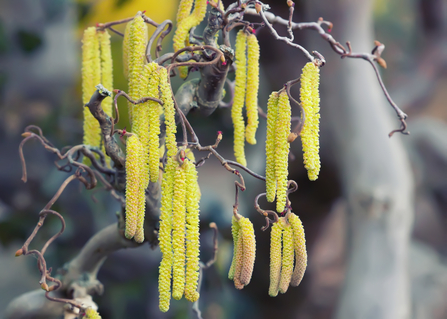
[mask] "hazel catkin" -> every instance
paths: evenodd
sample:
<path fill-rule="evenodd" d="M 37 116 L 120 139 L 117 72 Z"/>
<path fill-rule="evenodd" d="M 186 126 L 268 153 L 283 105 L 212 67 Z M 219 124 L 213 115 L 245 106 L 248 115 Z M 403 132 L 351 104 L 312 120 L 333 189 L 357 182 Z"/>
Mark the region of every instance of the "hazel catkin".
<path fill-rule="evenodd" d="M 319 124 L 320 120 L 319 107 L 320 100 L 319 93 L 319 67 L 312 62 L 308 62 L 303 68 L 300 81 L 301 83 L 300 94 L 301 104 L 305 113 L 305 122 L 300 135 L 302 143 L 304 164 L 308 172 L 308 179 L 312 181 L 317 180 L 320 169 L 319 144 Z"/>
<path fill-rule="evenodd" d="M 84 32 L 82 42 L 83 43 L 82 50 L 82 90 L 83 94 L 82 99 L 84 105 L 88 103 L 95 90 L 95 86 L 101 83 L 101 63 L 99 45 L 98 35 L 95 27 L 89 27 Z M 83 143 L 89 145 L 99 147 L 101 143 L 101 131 L 97 120 L 93 116 L 88 108 L 84 107 L 83 114 L 84 112 L 84 123 L 83 127 L 84 131 Z"/>
<path fill-rule="evenodd" d="M 180 166 L 175 169 L 174 195 L 173 200 L 173 211 L 172 215 L 173 225 L 173 230 L 172 239 L 174 256 L 173 269 L 173 286 L 172 295 L 174 299 L 179 300 L 183 295 L 185 287 L 185 237 L 186 191 L 186 179 L 184 167 Z"/>
<path fill-rule="evenodd" d="M 234 130 L 234 153 L 237 162 L 245 166 L 246 166 L 246 162 L 244 146 L 245 138 L 245 125 L 242 112 L 244 104 L 246 89 L 246 48 L 247 36 L 245 31 L 241 30 L 237 33 L 235 48 L 236 66 L 235 89 L 232 109 L 231 110 L 231 114 Z"/>
<path fill-rule="evenodd" d="M 304 229 L 302 224 L 298 216 L 291 212 L 288 217 L 289 223 L 291 224 L 293 235 L 293 241 L 295 253 L 295 269 L 294 269 L 291 281 L 291 286 L 298 286 L 303 278 L 307 265 L 307 256 L 305 238 Z"/>
<path fill-rule="evenodd" d="M 276 194 L 276 169 L 275 165 L 276 149 L 276 124 L 278 109 L 278 100 L 279 94 L 276 92 L 272 92 L 270 95 L 267 106 L 267 125 L 266 148 L 266 197 L 268 202 L 273 202 L 275 198 Z"/>
<path fill-rule="evenodd" d="M 277 202 L 276 208 L 277 212 L 283 212 L 286 202 L 286 196 L 288 176 L 288 157 L 290 145 L 287 140 L 290 132 L 291 122 L 291 109 L 288 95 L 285 89 L 279 94 L 278 105 L 278 112 L 276 124 L 276 134 L 275 138 L 276 144 L 276 150 L 275 165 L 276 169 L 275 173 L 277 182 Z"/>
<path fill-rule="evenodd" d="M 279 292 L 283 293 L 283 294 L 287 291 L 292 277 L 294 261 L 294 251 L 292 231 L 291 225 L 286 222 L 288 221 L 283 220 L 283 229 L 282 252 L 282 257 L 281 276 L 279 286 Z"/>
<path fill-rule="evenodd" d="M 126 223 L 125 236 L 129 239 L 133 238 L 135 234 L 137 226 L 137 221 L 140 207 L 139 205 L 141 177 L 142 158 L 141 157 L 142 147 L 137 135 L 133 134 L 127 139 L 126 148 Z"/>
<path fill-rule="evenodd" d="M 247 124 L 245 131 L 246 141 L 250 144 L 256 144 L 256 131 L 259 123 L 258 116 L 258 100 L 259 78 L 259 60 L 260 52 L 257 38 L 255 34 L 250 34 L 247 38 L 247 72 L 246 95 L 246 102 Z"/>
<path fill-rule="evenodd" d="M 187 190 L 186 197 L 186 261 L 185 298 L 194 303 L 199 297 L 199 293 L 197 292 L 197 288 L 199 273 L 199 212 L 199 193 L 196 166 L 188 160 L 185 160 L 186 179 Z"/>
<path fill-rule="evenodd" d="M 270 253 L 270 275 L 269 296 L 273 297 L 277 296 L 278 292 L 281 273 L 282 255 L 281 249 L 282 245 L 282 234 L 283 230 L 281 222 L 275 222 L 271 228 Z"/>
<path fill-rule="evenodd" d="M 85 312 L 85 316 L 84 319 L 101 319 L 101 317 L 97 311 L 92 308 L 88 308 Z"/>

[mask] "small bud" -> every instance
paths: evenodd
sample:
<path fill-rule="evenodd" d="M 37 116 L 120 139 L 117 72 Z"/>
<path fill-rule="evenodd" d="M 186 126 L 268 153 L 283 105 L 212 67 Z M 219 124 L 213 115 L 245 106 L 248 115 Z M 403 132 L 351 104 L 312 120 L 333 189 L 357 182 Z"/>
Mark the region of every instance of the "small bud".
<path fill-rule="evenodd" d="M 185 160 L 186 156 L 186 154 L 184 150 L 181 150 L 180 153 L 180 158 L 183 162 Z"/>
<path fill-rule="evenodd" d="M 126 128 L 125 126 L 122 131 L 121 137 L 122 137 L 127 133 Z"/>
<path fill-rule="evenodd" d="M 290 7 L 294 7 L 295 5 L 295 3 L 293 1 L 289 0 L 287 1 L 287 5 Z"/>
<path fill-rule="evenodd" d="M 387 66 L 386 62 L 383 58 L 379 57 L 377 58 L 376 59 L 377 63 L 382 67 L 385 69 L 387 68 Z"/>
<path fill-rule="evenodd" d="M 42 289 L 46 291 L 49 291 L 49 288 L 47 284 L 46 283 L 42 283 L 41 286 Z"/>
<path fill-rule="evenodd" d="M 242 5 L 241 3 L 241 8 L 244 9 L 245 9 L 247 5 L 245 4 L 247 3 L 243 3 Z"/>
<path fill-rule="evenodd" d="M 299 135 L 293 132 L 291 132 L 288 137 L 287 140 L 288 143 L 292 143 L 298 136 Z"/>
<path fill-rule="evenodd" d="M 17 250 L 15 254 L 15 257 L 18 257 L 22 255 L 23 253 L 23 249 L 22 248 L 18 250 Z"/>
<path fill-rule="evenodd" d="M 260 3 L 256 3 L 255 6 L 256 11 L 259 15 L 259 13 L 262 9 L 262 5 Z"/>
<path fill-rule="evenodd" d="M 215 222 L 211 222 L 209 225 L 210 228 L 217 228 L 217 226 Z"/>
<path fill-rule="evenodd" d="M 226 61 L 224 55 L 221 55 L 220 59 L 222 63 L 225 63 L 226 65 Z"/>
<path fill-rule="evenodd" d="M 213 7 L 213 8 L 217 8 L 217 3 L 212 2 L 208 1 L 207 0 L 207 4 Z"/>
<path fill-rule="evenodd" d="M 23 132 L 21 136 L 25 138 L 31 136 L 31 133 L 29 132 L 24 132 L 24 134 Z"/>

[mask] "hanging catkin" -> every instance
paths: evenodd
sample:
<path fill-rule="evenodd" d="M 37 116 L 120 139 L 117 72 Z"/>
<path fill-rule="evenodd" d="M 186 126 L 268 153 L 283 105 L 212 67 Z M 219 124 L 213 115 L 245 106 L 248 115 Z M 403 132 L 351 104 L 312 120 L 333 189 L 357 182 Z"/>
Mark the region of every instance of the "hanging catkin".
<path fill-rule="evenodd" d="M 267 125 L 266 148 L 266 197 L 268 202 L 273 202 L 275 198 L 276 192 L 276 169 L 275 165 L 276 149 L 276 123 L 278 111 L 278 100 L 279 94 L 276 92 L 272 92 L 270 96 L 268 101 L 267 112 Z"/>
<path fill-rule="evenodd" d="M 188 16 L 184 18 L 183 10 L 180 16 L 181 19 L 178 23 L 177 29 L 174 35 L 173 42 L 174 51 L 178 51 L 186 46 L 186 42 L 189 38 L 189 31 L 194 27 L 200 24 L 201 21 L 205 18 L 207 6 L 207 0 L 195 0 L 194 9 L 192 13 Z M 187 67 L 179 67 L 180 75 L 181 78 L 186 78 L 188 71 Z M 187 4 L 185 4 L 186 10 L 187 8 Z"/>
<path fill-rule="evenodd" d="M 249 144 L 256 144 L 256 133 L 258 125 L 258 100 L 259 78 L 259 60 L 260 52 L 257 38 L 255 34 L 250 34 L 247 38 L 247 77 L 246 100 L 247 125 L 245 130 L 246 140 Z"/>
<path fill-rule="evenodd" d="M 238 289 L 242 289 L 247 285 L 248 285 L 251 279 L 254 265 L 256 252 L 256 244 L 253 226 L 249 219 L 237 214 L 237 217 L 233 216 L 232 223 L 232 231 L 234 247 L 233 259 L 230 268 L 228 276 L 229 280 L 234 280 L 235 287 Z"/>
<path fill-rule="evenodd" d="M 133 134 L 127 139 L 126 148 L 126 225 L 125 234 L 126 238 L 130 239 L 134 237 L 136 230 L 139 211 L 140 208 L 139 203 L 141 188 L 140 189 L 141 179 L 141 170 L 143 163 L 144 165 L 141 155 L 142 151 L 142 147 L 137 135 Z"/>
<path fill-rule="evenodd" d="M 89 27 L 84 32 L 82 43 L 83 41 L 82 52 L 82 89 L 83 95 L 82 100 L 84 105 L 88 103 L 91 97 L 96 90 L 95 86 L 101 83 L 101 63 L 99 46 L 98 35 L 95 27 Z M 99 123 L 93 116 L 88 108 L 84 106 L 84 133 L 83 144 L 99 147 L 101 143 L 101 133 Z"/>
<path fill-rule="evenodd" d="M 169 156 L 163 176 L 160 215 L 159 244 L 162 254 L 162 258 L 159 269 L 159 307 L 162 312 L 168 311 L 170 303 L 171 293 L 171 283 L 173 259 L 172 242 L 172 212 L 173 206 L 172 199 L 174 195 L 175 170 L 177 163 L 172 157 Z"/>
<path fill-rule="evenodd" d="M 301 103 L 305 113 L 305 122 L 300 135 L 302 143 L 304 164 L 308 172 L 308 179 L 312 181 L 317 180 L 320 169 L 319 146 L 319 118 L 320 120 L 319 107 L 320 100 L 319 93 L 319 67 L 312 62 L 308 62 L 303 68 L 300 81 L 301 81 L 300 95 Z"/>
<path fill-rule="evenodd" d="M 235 89 L 232 110 L 231 108 L 231 113 L 234 129 L 234 153 L 237 162 L 245 166 L 246 166 L 246 162 L 244 146 L 245 138 L 245 126 L 242 112 L 244 104 L 246 88 L 246 49 L 247 35 L 242 29 L 237 34 L 235 47 L 236 67 Z"/>
<path fill-rule="evenodd" d="M 288 176 L 288 157 L 290 144 L 287 140 L 290 133 L 291 121 L 291 109 L 288 94 L 284 89 L 279 95 L 278 104 L 278 112 L 276 124 L 276 132 L 275 136 L 276 144 L 276 150 L 275 165 L 276 169 L 275 173 L 277 182 L 277 202 L 276 209 L 279 213 L 283 212 L 286 202 L 286 196 Z"/>
<path fill-rule="evenodd" d="M 123 47 L 123 55 L 127 59 L 128 91 L 130 97 L 135 100 L 139 99 L 140 84 L 143 79 L 143 70 L 147 39 L 147 27 L 142 17 L 141 12 L 138 12 L 134 19 L 130 22 L 126 28 L 125 37 Z M 132 130 L 133 128 L 133 104 L 128 101 L 129 119 L 132 124 Z"/>
<path fill-rule="evenodd" d="M 291 281 L 291 286 L 298 286 L 303 278 L 307 265 L 307 256 L 305 238 L 304 229 L 302 224 L 298 216 L 293 213 L 289 213 L 288 220 L 291 225 L 293 234 L 293 239 L 295 254 L 295 269 L 294 269 Z"/>
<path fill-rule="evenodd" d="M 177 300 L 181 299 L 183 295 L 185 287 L 185 236 L 186 194 L 186 178 L 185 171 L 183 166 L 178 166 L 175 171 L 174 193 L 173 202 L 173 230 L 172 239 L 174 256 L 173 271 L 173 284 L 172 297 Z"/>
<path fill-rule="evenodd" d="M 270 253 L 270 275 L 269 296 L 273 297 L 277 296 L 278 292 L 281 273 L 282 256 L 281 252 L 282 242 L 282 233 L 283 231 L 281 222 L 275 222 L 271 228 Z"/>
<path fill-rule="evenodd" d="M 85 316 L 82 318 L 87 319 L 101 319 L 101 317 L 97 311 L 92 308 L 88 308 L 85 312 Z"/>
<path fill-rule="evenodd" d="M 186 200 L 186 261 L 185 298 L 194 303 L 199 297 L 199 293 L 197 292 L 197 288 L 199 273 L 199 193 L 196 166 L 188 160 L 185 160 L 186 182 L 187 187 Z"/>
<path fill-rule="evenodd" d="M 292 277 L 294 261 L 294 251 L 292 230 L 291 225 L 286 222 L 281 220 L 280 222 L 283 222 L 283 229 L 282 252 L 282 257 L 281 276 L 279 286 L 279 292 L 283 293 L 283 294 L 287 291 Z"/>

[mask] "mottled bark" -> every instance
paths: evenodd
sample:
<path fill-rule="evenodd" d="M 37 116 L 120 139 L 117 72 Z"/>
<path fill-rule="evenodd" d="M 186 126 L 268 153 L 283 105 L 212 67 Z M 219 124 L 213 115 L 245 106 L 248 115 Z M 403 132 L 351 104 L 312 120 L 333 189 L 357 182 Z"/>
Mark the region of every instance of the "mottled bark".
<path fill-rule="evenodd" d="M 407 157 L 400 140 L 405 137 L 395 135 L 389 140 L 388 133 L 395 124 L 395 119 L 389 110 L 385 99 L 380 89 L 371 66 L 361 61 L 328 59 L 328 64 L 321 70 L 322 88 L 322 112 L 323 124 L 331 127 L 331 142 L 333 154 L 338 163 L 345 198 L 348 200 L 348 265 L 345 282 L 336 317 L 341 319 L 360 318 L 374 318 L 393 319 L 410 317 L 410 292 L 408 268 L 408 248 L 413 215 L 413 180 Z M 318 0 L 309 3 L 310 11 L 309 20 L 319 15 L 333 22 L 335 37 L 341 41 L 350 40 L 355 51 L 370 51 L 373 47 L 372 1 L 337 0 L 328 7 L 326 1 Z M 328 58 L 331 54 L 323 48 L 321 52 Z"/>

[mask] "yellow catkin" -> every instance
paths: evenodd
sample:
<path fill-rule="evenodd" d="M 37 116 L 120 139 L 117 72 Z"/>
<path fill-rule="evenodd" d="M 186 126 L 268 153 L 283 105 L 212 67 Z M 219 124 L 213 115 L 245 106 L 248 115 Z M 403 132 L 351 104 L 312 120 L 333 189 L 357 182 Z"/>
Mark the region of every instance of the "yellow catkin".
<path fill-rule="evenodd" d="M 178 300 L 182 298 L 185 287 L 185 233 L 186 187 L 186 183 L 185 181 L 186 177 L 184 168 L 181 166 L 176 168 L 175 175 L 174 193 L 173 202 L 173 234 L 172 238 L 174 254 L 173 273 L 173 288 L 172 295 L 174 299 Z"/>
<path fill-rule="evenodd" d="M 108 91 L 113 91 L 113 67 L 111 50 L 110 35 L 107 30 L 98 33 L 99 42 L 100 46 L 101 54 L 101 83 Z M 112 98 L 105 98 L 101 104 L 103 109 L 107 115 L 112 116 Z"/>
<path fill-rule="evenodd" d="M 259 61 L 260 51 L 258 41 L 256 35 L 250 34 L 247 38 L 247 77 L 246 98 L 246 102 L 247 124 L 245 133 L 246 135 L 246 141 L 250 144 L 256 144 L 256 133 L 258 126 L 258 100 L 259 78 Z"/>
<path fill-rule="evenodd" d="M 276 142 L 276 155 L 275 160 L 277 187 L 277 204 L 276 206 L 277 212 L 283 212 L 286 202 L 286 196 L 288 176 L 288 157 L 290 144 L 287 140 L 290 133 L 291 121 L 291 109 L 288 95 L 285 90 L 280 93 L 278 104 L 278 112 L 276 126 L 276 134 L 275 138 Z"/>
<path fill-rule="evenodd" d="M 195 165 L 188 160 L 185 160 L 186 170 L 186 183 L 187 187 L 186 202 L 186 207 L 187 211 L 186 216 L 186 273 L 185 296 L 189 301 L 194 302 L 199 298 L 199 294 L 197 291 L 197 287 L 199 275 L 199 245 L 200 247 L 199 238 L 199 201 L 197 173 Z"/>
<path fill-rule="evenodd" d="M 175 111 L 174 104 L 172 96 L 171 88 L 168 82 L 168 75 L 166 69 L 162 68 L 160 71 L 160 91 L 162 96 L 164 116 L 165 119 L 166 133 L 165 143 L 167 151 L 167 156 L 170 157 L 174 156 L 177 152 L 177 147 L 175 134 L 176 132 L 175 115 Z"/>
<path fill-rule="evenodd" d="M 233 251 L 233 257 L 228 276 L 229 279 L 232 280 L 234 279 L 237 250 L 237 245 L 239 237 L 240 227 L 238 221 L 233 215 L 232 220 L 232 235 L 234 248 Z"/>
<path fill-rule="evenodd" d="M 139 201 L 141 177 L 140 171 L 141 169 L 141 152 L 142 146 L 138 139 L 137 135 L 133 134 L 127 139 L 126 150 L 127 155 L 126 158 L 126 223 L 125 236 L 130 239 L 134 237 L 136 231 L 139 205 Z"/>
<path fill-rule="evenodd" d="M 283 223 L 283 237 L 282 244 L 283 242 L 282 253 L 282 258 L 281 277 L 279 287 L 279 292 L 284 294 L 288 289 L 292 277 L 294 261 L 294 251 L 292 230 L 291 225 L 284 220 Z"/>
<path fill-rule="evenodd" d="M 308 62 L 303 68 L 301 76 L 301 83 L 300 94 L 301 104 L 305 113 L 305 122 L 300 135 L 302 143 L 304 164 L 308 172 L 308 179 L 312 181 L 317 180 L 320 169 L 319 146 L 319 124 L 320 120 L 319 107 L 320 102 L 319 93 L 319 67 L 312 62 Z"/>
<path fill-rule="evenodd" d="M 195 0 L 194 9 L 192 13 L 187 17 L 181 20 L 178 24 L 177 29 L 174 35 L 173 41 L 174 51 L 178 51 L 186 46 L 186 42 L 189 37 L 189 33 L 190 29 L 200 24 L 200 23 L 204 18 L 206 14 L 207 4 L 207 0 Z M 181 78 L 186 78 L 187 74 L 187 67 L 180 67 L 179 69 Z"/>
<path fill-rule="evenodd" d="M 291 213 L 288 218 L 290 225 L 291 223 L 293 234 L 293 239 L 295 254 L 295 269 L 294 269 L 291 281 L 291 286 L 295 287 L 299 285 L 304 275 L 307 265 L 307 256 L 305 238 L 304 229 L 300 219 L 297 215 Z"/>
<path fill-rule="evenodd" d="M 111 49 L 110 39 L 110 35 L 107 30 L 98 33 L 99 42 L 101 54 L 101 84 L 107 89 L 112 92 L 113 90 L 113 67 Z M 103 109 L 107 115 L 112 116 L 112 105 L 113 101 L 112 98 L 107 98 L 103 100 L 101 105 Z M 110 157 L 106 157 L 106 163 L 108 167 L 111 167 L 110 161 Z M 104 143 L 102 143 L 101 151 L 106 155 Z"/>
<path fill-rule="evenodd" d="M 172 230 L 172 199 L 174 195 L 175 170 L 177 162 L 172 158 L 168 158 L 167 164 L 163 176 L 160 215 L 159 242 L 160 249 L 162 253 L 162 260 L 159 269 L 159 307 L 162 312 L 168 311 L 170 303 L 171 293 L 171 281 L 173 257 L 172 248 L 172 240 L 171 236 Z"/>
<path fill-rule="evenodd" d="M 241 271 L 240 280 L 241 284 L 248 285 L 251 279 L 253 271 L 255 259 L 256 251 L 256 244 L 254 230 L 253 225 L 248 218 L 242 217 L 239 221 L 241 228 L 240 233 L 243 239 L 243 263 Z"/>
<path fill-rule="evenodd" d="M 281 222 L 275 222 L 271 228 L 270 256 L 270 275 L 269 296 L 273 297 L 277 296 L 278 292 L 281 272 L 282 254 L 281 256 L 282 231 L 283 231 L 282 227 Z"/>
<path fill-rule="evenodd" d="M 246 84 L 246 50 L 247 34 L 242 30 L 240 30 L 237 35 L 236 39 L 235 50 L 236 61 L 235 62 L 236 66 L 235 89 L 232 109 L 231 112 L 234 130 L 234 153 L 237 162 L 245 166 L 247 165 L 246 161 L 244 148 L 245 132 L 245 126 L 242 111 L 244 103 Z"/>
<path fill-rule="evenodd" d="M 85 312 L 85 316 L 82 318 L 87 319 L 101 319 L 101 317 L 97 311 L 92 308 L 88 308 Z"/>
<path fill-rule="evenodd" d="M 149 122 L 150 124 L 150 110 L 152 106 L 151 101 L 138 104 L 133 107 L 133 132 L 137 134 L 142 145 L 142 150 L 141 159 L 143 162 L 141 172 L 141 186 L 139 204 L 139 217 L 137 223 L 137 228 L 135 236 L 135 241 L 140 242 L 144 241 L 144 228 L 145 196 L 145 191 L 148 186 L 150 177 L 149 164 L 149 150 L 151 138 Z M 138 90 L 135 94 L 139 98 L 154 94 L 158 97 L 158 76 L 155 71 L 159 64 L 153 62 L 144 66 L 141 79 Z M 157 166 L 158 164 L 158 136 L 156 137 L 157 149 Z M 157 167 L 156 176 L 156 180 L 158 180 L 158 165 Z"/>
<path fill-rule="evenodd" d="M 188 17 L 190 15 L 192 7 L 194 0 L 181 0 L 179 5 L 176 18 L 177 24 L 181 23 L 181 21 Z"/>
<path fill-rule="evenodd" d="M 82 99 L 84 105 L 88 103 L 91 97 L 96 90 L 95 86 L 101 83 L 101 63 L 98 37 L 96 27 L 90 27 L 84 30 L 82 52 L 82 87 L 83 95 Z M 93 116 L 88 108 L 84 106 L 84 134 L 83 143 L 89 145 L 99 147 L 101 143 L 101 134 L 99 124 Z"/>
<path fill-rule="evenodd" d="M 243 244 L 244 239 L 240 229 L 238 240 L 236 246 L 236 255 L 234 267 L 234 279 L 233 277 L 235 287 L 240 290 L 244 288 L 244 284 L 241 283 L 240 278 L 243 266 L 244 261 L 243 248 L 244 242 Z"/>
<path fill-rule="evenodd" d="M 268 202 L 273 202 L 275 198 L 276 192 L 276 176 L 275 172 L 276 170 L 275 166 L 276 148 L 276 124 L 278 109 L 278 102 L 279 94 L 276 92 L 272 92 L 269 98 L 267 108 L 267 125 L 266 148 L 266 197 Z"/>
<path fill-rule="evenodd" d="M 145 55 L 147 39 L 147 34 L 148 32 L 147 27 L 141 15 L 141 12 L 138 12 L 134 19 L 130 23 L 129 21 L 130 26 L 128 44 L 127 62 L 128 66 L 128 92 L 131 98 L 135 100 L 139 99 L 140 86 L 144 76 L 143 68 L 145 60 Z M 128 101 L 129 117 L 133 130 L 133 104 Z"/>

